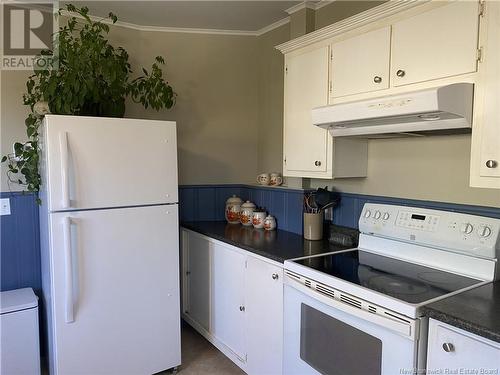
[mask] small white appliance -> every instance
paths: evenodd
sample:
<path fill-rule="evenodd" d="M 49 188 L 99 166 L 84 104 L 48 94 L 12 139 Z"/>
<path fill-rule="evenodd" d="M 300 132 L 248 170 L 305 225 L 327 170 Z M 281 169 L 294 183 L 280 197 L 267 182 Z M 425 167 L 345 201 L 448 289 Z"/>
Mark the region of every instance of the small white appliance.
<path fill-rule="evenodd" d="M 44 120 L 41 135 L 42 158 L 41 163 L 42 185 L 40 214 L 43 303 L 45 309 L 49 371 L 53 375 L 80 374 L 152 374 L 180 365 L 180 333 L 179 248 L 176 122 L 105 118 L 47 115 Z"/>
<path fill-rule="evenodd" d="M 457 83 L 439 87 L 371 99 L 337 104 L 312 109 L 312 121 L 314 125 L 328 129 L 333 137 L 354 137 L 377 138 L 381 137 L 438 134 L 445 134 L 471 131 L 473 102 L 473 83 Z"/>
<path fill-rule="evenodd" d="M 365 204 L 359 220 L 360 239 L 358 248 L 285 261 L 284 314 L 284 373 L 291 375 L 324 374 L 368 374 L 373 375 L 412 374 L 425 367 L 425 360 L 428 320 L 422 314 L 422 307 L 429 303 L 487 283 L 495 279 L 497 271 L 497 256 L 500 246 L 500 219 L 435 210 L 391 205 Z"/>
<path fill-rule="evenodd" d="M 0 292 L 0 374 L 13 375 L 33 375 L 40 374 L 40 360 L 39 337 L 38 312 L 38 299 L 31 288 L 22 288 L 22 289 Z"/>

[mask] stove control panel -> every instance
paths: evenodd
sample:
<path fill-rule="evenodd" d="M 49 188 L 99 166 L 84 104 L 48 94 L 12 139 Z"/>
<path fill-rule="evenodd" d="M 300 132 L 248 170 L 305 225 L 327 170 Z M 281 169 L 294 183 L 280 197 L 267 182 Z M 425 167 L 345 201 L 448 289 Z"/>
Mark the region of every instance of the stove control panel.
<path fill-rule="evenodd" d="M 500 219 L 464 214 L 453 212 L 402 206 L 366 203 L 362 211 L 359 221 L 359 228 L 362 233 L 376 235 L 414 243 L 491 259 L 500 257 Z"/>

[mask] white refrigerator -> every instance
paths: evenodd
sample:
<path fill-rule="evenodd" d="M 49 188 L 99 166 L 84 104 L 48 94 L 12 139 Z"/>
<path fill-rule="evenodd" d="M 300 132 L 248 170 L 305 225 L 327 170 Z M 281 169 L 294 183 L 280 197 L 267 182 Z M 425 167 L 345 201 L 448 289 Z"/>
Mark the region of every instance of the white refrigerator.
<path fill-rule="evenodd" d="M 180 333 L 179 251 L 176 122 L 127 119 L 46 115 L 41 132 L 41 167 L 42 181 L 40 216 L 42 259 L 42 284 L 45 327 L 50 374 L 68 375 L 133 374 L 153 374 L 179 365 L 181 360 Z"/>

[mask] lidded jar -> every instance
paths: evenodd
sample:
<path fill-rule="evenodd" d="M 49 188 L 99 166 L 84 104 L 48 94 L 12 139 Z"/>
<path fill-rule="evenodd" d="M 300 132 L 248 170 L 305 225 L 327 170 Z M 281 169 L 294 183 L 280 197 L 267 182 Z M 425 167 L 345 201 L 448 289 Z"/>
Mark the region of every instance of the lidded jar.
<path fill-rule="evenodd" d="M 233 196 L 229 198 L 226 200 L 225 213 L 225 217 L 228 223 L 233 224 L 239 224 L 240 220 L 240 216 L 241 206 L 243 202 L 238 196 L 234 195 Z"/>
<path fill-rule="evenodd" d="M 264 229 L 268 231 L 270 231 L 276 229 L 276 219 L 272 216 L 270 215 L 266 217 L 264 221 Z"/>
<path fill-rule="evenodd" d="M 252 226 L 252 221 L 253 213 L 256 208 L 255 204 L 249 201 L 247 201 L 241 205 L 240 217 L 240 221 L 242 225 L 248 226 Z"/>

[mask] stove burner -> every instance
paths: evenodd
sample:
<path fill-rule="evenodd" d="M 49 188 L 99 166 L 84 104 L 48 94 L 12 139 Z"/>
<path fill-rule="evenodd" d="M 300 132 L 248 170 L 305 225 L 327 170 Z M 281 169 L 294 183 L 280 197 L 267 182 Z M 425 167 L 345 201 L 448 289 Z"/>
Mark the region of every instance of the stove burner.
<path fill-rule="evenodd" d="M 360 267 L 359 274 L 360 281 L 362 285 L 376 291 L 393 296 L 412 295 L 417 295 L 429 292 L 429 287 L 422 283 L 417 283 L 403 276 L 381 274 L 366 267 Z M 366 270 L 362 269 L 366 268 Z"/>

